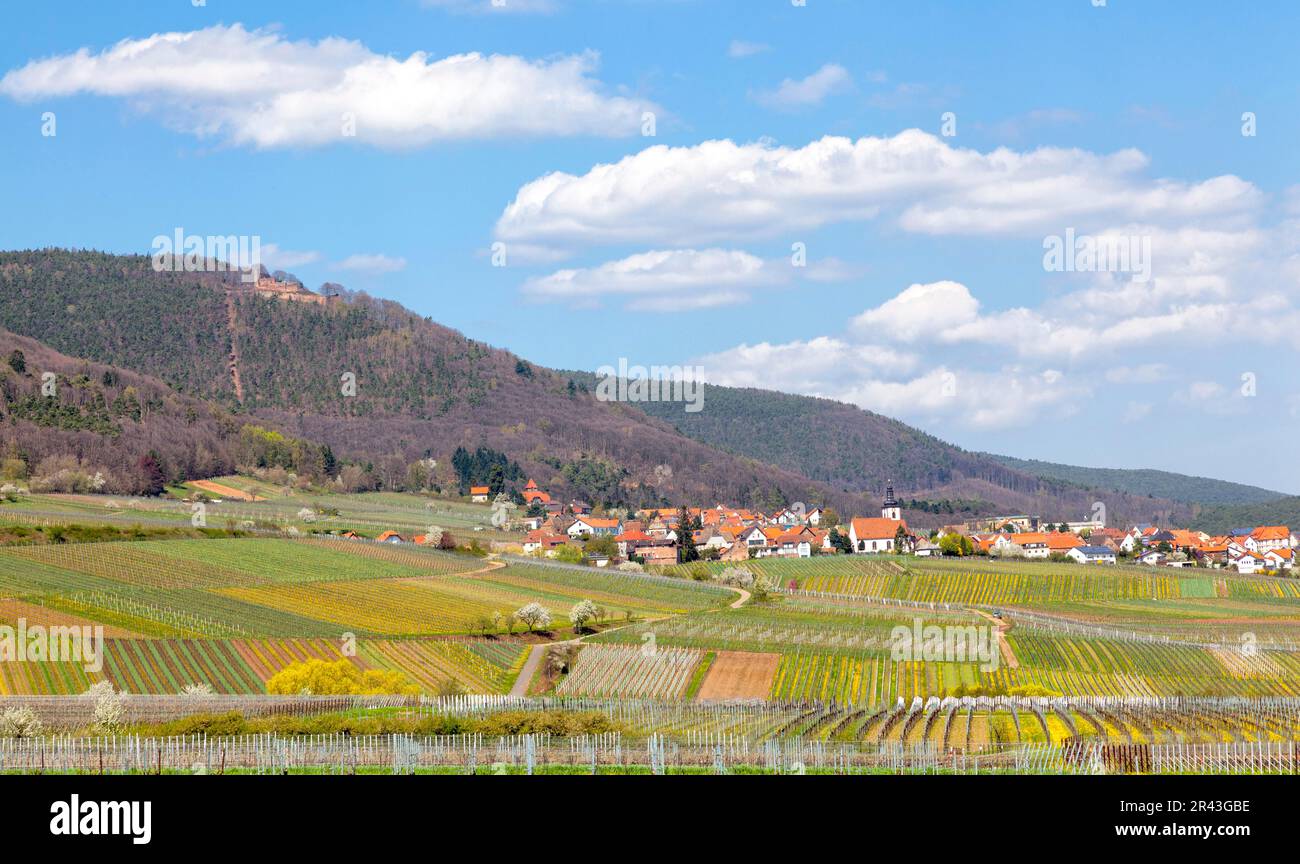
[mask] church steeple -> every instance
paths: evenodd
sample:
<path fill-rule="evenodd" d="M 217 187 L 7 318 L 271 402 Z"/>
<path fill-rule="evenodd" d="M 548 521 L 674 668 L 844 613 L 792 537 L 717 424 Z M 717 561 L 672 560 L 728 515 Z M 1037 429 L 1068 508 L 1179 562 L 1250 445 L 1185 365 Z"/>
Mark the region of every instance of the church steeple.
<path fill-rule="evenodd" d="M 895 499 L 894 491 L 892 485 L 892 480 L 887 481 L 886 495 L 882 508 L 882 517 L 888 519 L 897 520 L 901 520 L 901 507 Z"/>

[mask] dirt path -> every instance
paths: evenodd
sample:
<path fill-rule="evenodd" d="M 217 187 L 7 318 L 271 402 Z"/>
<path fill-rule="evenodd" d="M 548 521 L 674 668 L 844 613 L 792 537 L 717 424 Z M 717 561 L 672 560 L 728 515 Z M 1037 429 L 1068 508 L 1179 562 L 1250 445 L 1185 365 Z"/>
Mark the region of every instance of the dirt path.
<path fill-rule="evenodd" d="M 226 291 L 226 303 L 231 349 L 229 357 L 229 365 L 234 389 L 238 401 L 243 402 L 244 394 L 239 366 L 241 361 L 236 332 L 237 317 L 234 291 Z"/>
<path fill-rule="evenodd" d="M 207 492 L 235 500 L 251 502 L 258 501 L 267 501 L 265 497 L 252 494 L 227 485 L 222 484 L 209 480 L 196 480 L 190 482 L 190 485 Z"/>
<path fill-rule="evenodd" d="M 604 634 L 628 627 L 640 625 L 678 616 L 670 615 L 660 617 L 648 618 L 632 623 L 607 628 L 568 639 L 534 645 L 509 694 L 511 696 L 526 696 L 529 686 L 549 647 L 570 644 L 580 644 L 591 636 Z M 752 596 L 750 591 L 734 586 L 721 586 L 737 593 L 739 597 L 730 604 L 728 608 L 737 609 L 748 603 Z M 454 575 L 461 576 L 471 576 L 508 566 L 508 562 L 498 560 L 489 562 L 485 567 L 475 571 Z"/>
<path fill-rule="evenodd" d="M 1020 664 L 1014 652 L 1005 635 L 1012 625 L 1008 621 L 998 618 L 985 611 L 976 609 L 970 610 L 990 621 L 997 626 L 999 647 L 1003 660 L 1008 668 L 1013 669 L 1019 668 Z"/>
<path fill-rule="evenodd" d="M 454 573 L 449 575 L 459 577 L 470 577 L 501 569 L 507 566 L 507 562 L 496 560 L 486 562 L 485 566 L 478 569 L 461 573 Z"/>
<path fill-rule="evenodd" d="M 545 655 L 546 649 L 551 642 L 532 646 L 529 656 L 508 695 L 520 697 L 528 695 L 528 688 L 538 669 Z"/>

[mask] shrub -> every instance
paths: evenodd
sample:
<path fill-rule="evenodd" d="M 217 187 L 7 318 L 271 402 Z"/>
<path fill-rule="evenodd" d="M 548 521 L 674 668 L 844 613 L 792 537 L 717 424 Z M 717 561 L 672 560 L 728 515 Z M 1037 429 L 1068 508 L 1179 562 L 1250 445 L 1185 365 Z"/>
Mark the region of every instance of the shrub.
<path fill-rule="evenodd" d="M 31 708 L 25 707 L 13 707 L 4 710 L 0 715 L 0 737 L 27 738 L 39 736 L 43 731 L 43 723 Z"/>
<path fill-rule="evenodd" d="M 338 695 L 419 695 L 419 688 L 398 672 L 382 670 L 361 670 L 346 659 L 330 662 L 313 659 L 289 665 L 272 676 L 267 683 L 267 690 L 269 694 Z"/>

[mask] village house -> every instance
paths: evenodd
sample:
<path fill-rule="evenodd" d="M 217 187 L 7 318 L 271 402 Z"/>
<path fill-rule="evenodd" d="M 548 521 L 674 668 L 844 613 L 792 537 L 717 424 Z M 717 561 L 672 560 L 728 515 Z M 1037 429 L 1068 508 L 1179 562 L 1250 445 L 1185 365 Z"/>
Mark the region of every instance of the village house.
<path fill-rule="evenodd" d="M 776 547 L 775 554 L 780 557 L 797 557 L 806 558 L 812 556 L 812 546 L 810 537 L 799 532 L 789 532 L 780 535 L 776 540 Z"/>
<path fill-rule="evenodd" d="M 1089 564 L 1116 564 L 1116 555 L 1114 550 L 1106 546 L 1083 545 L 1070 548 L 1065 554 L 1072 559 L 1080 563 Z"/>
<path fill-rule="evenodd" d="M 470 489 L 471 501 L 478 503 L 487 503 L 490 492 L 490 487 L 486 486 L 472 486 Z"/>
<path fill-rule="evenodd" d="M 1294 562 L 1294 550 L 1289 547 L 1282 547 L 1268 550 L 1263 555 L 1267 569 L 1280 571 L 1281 570 L 1292 570 Z"/>
<path fill-rule="evenodd" d="M 576 539 L 585 535 L 590 536 L 615 535 L 619 534 L 620 524 L 619 519 L 611 518 L 600 518 L 588 516 L 582 516 L 575 519 L 565 530 L 569 537 Z"/>
<path fill-rule="evenodd" d="M 1140 554 L 1138 559 L 1142 564 L 1152 566 L 1158 566 L 1166 563 L 1167 557 L 1164 553 L 1160 552 L 1158 549 L 1152 548 Z"/>
<path fill-rule="evenodd" d="M 654 539 L 643 531 L 625 526 L 623 531 L 614 537 L 619 551 L 619 555 L 627 559 L 631 553 L 631 549 L 637 544 L 644 542 L 650 541 Z"/>
<path fill-rule="evenodd" d="M 1246 548 L 1253 552 L 1265 553 L 1271 550 L 1285 548 L 1294 548 L 1296 544 L 1288 526 L 1261 526 L 1252 530 L 1243 542 Z"/>
<path fill-rule="evenodd" d="M 526 504 L 530 505 L 537 502 L 543 505 L 551 501 L 549 494 L 544 491 L 540 490 L 534 480 L 530 478 L 527 482 L 522 494 Z"/>
<path fill-rule="evenodd" d="M 675 541 L 659 539 L 653 539 L 648 541 L 642 541 L 631 545 L 632 555 L 641 559 L 648 565 L 671 565 L 677 563 L 677 545 Z"/>
<path fill-rule="evenodd" d="M 569 542 L 570 538 L 565 534 L 559 534 L 553 533 L 543 528 L 531 531 L 526 535 L 522 545 L 524 553 L 531 554 L 537 551 L 550 551 Z"/>

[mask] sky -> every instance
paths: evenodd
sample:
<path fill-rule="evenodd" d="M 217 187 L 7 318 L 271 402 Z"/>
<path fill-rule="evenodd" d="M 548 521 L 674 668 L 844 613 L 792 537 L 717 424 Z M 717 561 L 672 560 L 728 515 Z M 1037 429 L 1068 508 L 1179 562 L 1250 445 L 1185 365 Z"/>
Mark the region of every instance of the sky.
<path fill-rule="evenodd" d="M 6 9 L 0 64 L 0 249 L 63 246 L 148 254 L 157 235 L 258 236 L 267 266 L 293 273 L 312 289 L 327 281 L 395 300 L 467 335 L 555 368 L 675 364 L 698 365 L 707 381 L 836 398 L 899 419 L 968 449 L 1082 465 L 1162 468 L 1300 493 L 1298 333 L 1300 322 L 1300 63 L 1292 44 L 1300 8 L 1287 0 L 1078 0 L 978 2 L 780 0 L 372 0 L 368 3 L 173 1 L 24 4 Z"/>

